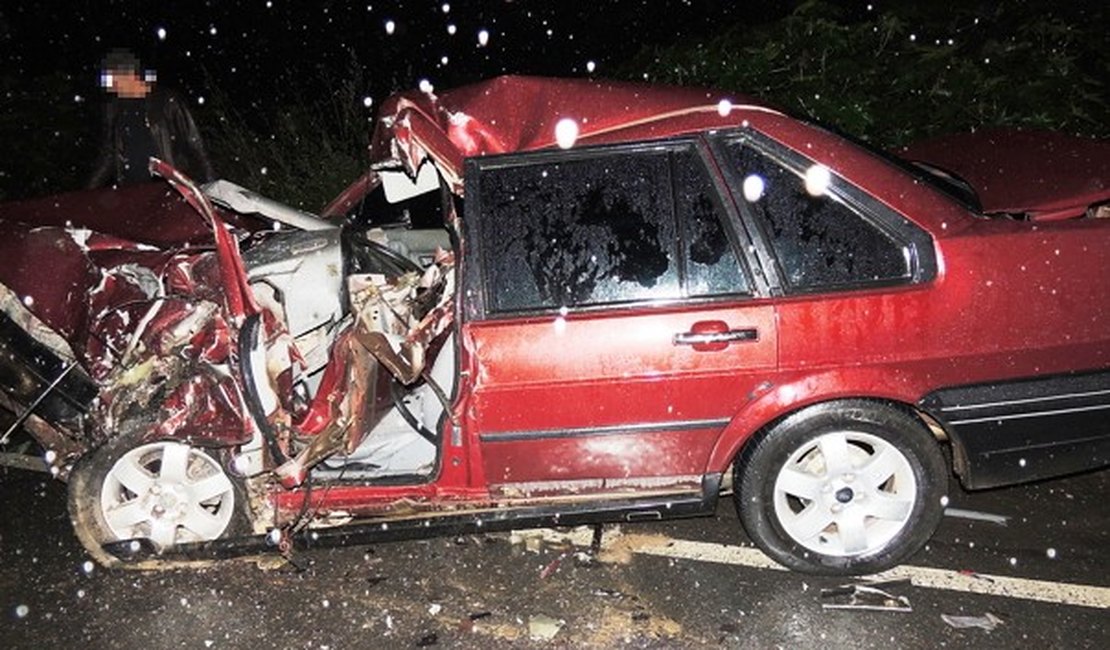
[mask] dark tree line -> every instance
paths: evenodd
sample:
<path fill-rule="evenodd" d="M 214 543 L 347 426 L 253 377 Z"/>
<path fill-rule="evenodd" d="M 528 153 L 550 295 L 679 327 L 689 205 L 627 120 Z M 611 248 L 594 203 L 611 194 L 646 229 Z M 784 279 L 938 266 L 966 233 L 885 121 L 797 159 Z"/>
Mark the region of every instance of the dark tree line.
<path fill-rule="evenodd" d="M 998 125 L 1059 130 L 1104 137 L 1110 134 L 1110 109 L 1107 102 L 1108 67 L 1105 4 L 1045 0 L 927 3 L 908 0 L 838 3 L 827 0 L 806 0 L 781 19 L 755 26 L 737 23 L 708 38 L 647 50 L 621 69 L 627 78 L 690 85 L 709 86 L 757 96 L 797 115 L 810 116 L 886 148 L 936 134 Z"/>

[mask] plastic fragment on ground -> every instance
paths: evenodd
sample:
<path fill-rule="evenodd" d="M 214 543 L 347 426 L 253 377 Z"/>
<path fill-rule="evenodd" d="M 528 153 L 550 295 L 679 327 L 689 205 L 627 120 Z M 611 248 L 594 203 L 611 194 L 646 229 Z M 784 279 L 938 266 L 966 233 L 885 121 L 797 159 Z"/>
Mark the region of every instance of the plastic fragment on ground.
<path fill-rule="evenodd" d="M 536 641 L 549 641 L 555 637 L 565 624 L 565 621 L 541 614 L 529 616 L 528 626 L 530 639 Z"/>
<path fill-rule="evenodd" d="M 949 626 L 957 629 L 980 628 L 990 632 L 1003 623 L 1002 619 L 987 611 L 983 616 L 958 616 L 945 614 L 941 614 L 941 619 Z"/>

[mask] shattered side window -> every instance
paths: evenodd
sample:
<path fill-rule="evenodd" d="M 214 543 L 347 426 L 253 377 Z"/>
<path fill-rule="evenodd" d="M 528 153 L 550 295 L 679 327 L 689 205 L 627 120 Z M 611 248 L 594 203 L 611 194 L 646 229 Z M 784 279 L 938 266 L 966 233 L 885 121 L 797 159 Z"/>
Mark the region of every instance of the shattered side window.
<path fill-rule="evenodd" d="M 484 169 L 481 185 L 483 258 L 489 303 L 493 312 L 507 312 L 620 303 L 660 298 L 679 297 L 672 187 L 668 155 L 665 151 L 608 153 L 585 159 L 572 159 Z"/>
<path fill-rule="evenodd" d="M 693 148 L 674 153 L 674 166 L 677 210 L 683 222 L 683 239 L 685 243 L 686 281 L 687 295 L 695 297 L 701 296 L 751 293 L 751 285 L 725 230 L 725 214 L 719 200 L 719 195 L 697 153 Z"/>
<path fill-rule="evenodd" d="M 800 175 L 739 141 L 729 144 L 730 162 L 742 180 L 741 194 L 744 201 L 752 210 L 769 240 L 787 283 L 791 288 L 812 289 L 855 286 L 910 279 L 912 271 L 909 245 L 901 242 L 829 193 L 833 178 L 829 169 L 821 165 L 811 165 Z"/>

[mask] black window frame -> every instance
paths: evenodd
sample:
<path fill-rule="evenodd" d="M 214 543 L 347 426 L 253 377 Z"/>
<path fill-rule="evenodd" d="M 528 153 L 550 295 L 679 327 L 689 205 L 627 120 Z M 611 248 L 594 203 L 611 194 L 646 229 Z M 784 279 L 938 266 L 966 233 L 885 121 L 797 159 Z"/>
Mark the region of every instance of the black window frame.
<path fill-rule="evenodd" d="M 871 225 L 908 249 L 909 277 L 862 280 L 815 286 L 793 286 L 786 280 L 783 268 L 762 219 L 754 214 L 742 194 L 743 174 L 726 162 L 730 159 L 727 148 L 737 143 L 751 148 L 792 173 L 804 178 L 805 170 L 818 162 L 778 142 L 768 135 L 749 127 L 744 128 L 715 131 L 709 138 L 710 148 L 721 164 L 722 172 L 743 221 L 753 239 L 755 253 L 766 274 L 773 294 L 785 296 L 838 293 L 871 289 L 917 285 L 932 281 L 936 277 L 937 267 L 934 239 L 930 233 L 873 197 L 868 192 L 845 179 L 833 168 L 829 168 L 831 180 L 827 192 L 830 198 L 840 203 Z"/>
<path fill-rule="evenodd" d="M 626 143 L 578 147 L 566 150 L 546 150 L 469 158 L 465 160 L 466 198 L 462 220 L 463 242 L 461 289 L 463 296 L 463 318 L 467 320 L 496 320 L 546 316 L 556 314 L 580 314 L 638 309 L 653 309 L 718 302 L 748 301 L 766 294 L 767 286 L 761 271 L 753 267 L 747 233 L 737 227 L 740 221 L 728 196 L 728 189 L 715 170 L 715 164 L 704 140 L 696 134 L 682 137 Z M 678 296 L 575 306 L 496 311 L 492 310 L 488 292 L 492 287 L 488 277 L 489 267 L 484 258 L 486 252 L 480 235 L 483 220 L 482 177 L 490 170 L 512 167 L 551 164 L 619 155 L 665 152 L 669 154 L 688 151 L 694 153 L 706 177 L 723 231 L 728 238 L 730 249 L 749 285 L 746 293 L 715 294 L 692 297 L 687 295 L 687 253 L 689 245 L 685 228 L 687 216 L 673 213 L 675 233 L 678 238 L 676 268 L 679 283 Z"/>

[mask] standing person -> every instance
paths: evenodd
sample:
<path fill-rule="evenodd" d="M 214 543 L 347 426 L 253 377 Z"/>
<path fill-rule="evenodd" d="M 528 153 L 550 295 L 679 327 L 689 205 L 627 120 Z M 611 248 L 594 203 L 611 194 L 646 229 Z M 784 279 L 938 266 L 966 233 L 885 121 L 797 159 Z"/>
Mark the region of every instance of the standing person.
<path fill-rule="evenodd" d="M 147 163 L 152 155 L 171 164 L 198 182 L 207 182 L 214 178 L 213 170 L 206 154 L 200 134 L 183 100 L 171 89 L 156 87 L 153 72 L 143 76 L 139 59 L 127 49 L 114 49 L 103 60 L 100 67 L 100 84 L 111 96 L 105 105 L 101 140 L 97 159 L 86 186 L 94 188 L 110 184 L 121 185 L 151 181 Z"/>

